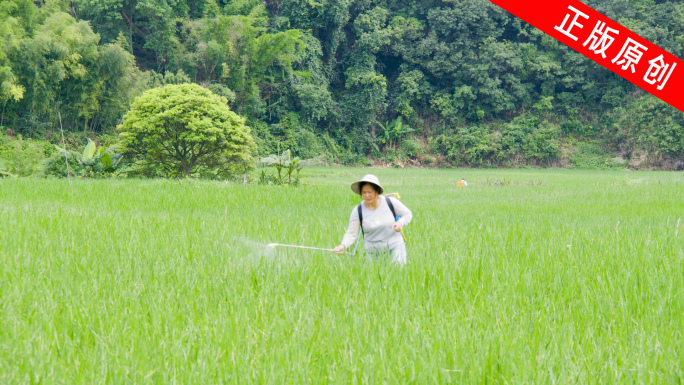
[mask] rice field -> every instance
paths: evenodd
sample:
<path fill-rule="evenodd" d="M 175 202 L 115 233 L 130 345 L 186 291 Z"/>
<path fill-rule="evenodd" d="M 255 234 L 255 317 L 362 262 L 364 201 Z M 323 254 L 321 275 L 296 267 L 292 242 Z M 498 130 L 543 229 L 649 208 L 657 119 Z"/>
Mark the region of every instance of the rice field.
<path fill-rule="evenodd" d="M 684 173 L 662 172 L 545 170 L 418 170 L 343 168 L 304 169 L 305 185 L 296 188 L 185 180 L 84 180 L 0 179 L 0 384 L 189 383 L 364 383 L 683 383 L 684 377 Z M 352 208 L 361 200 L 349 190 L 349 184 L 369 172 L 377 174 L 387 193 L 397 191 L 415 216 L 406 229 L 409 264 L 402 268 L 383 261 L 373 262 L 360 249 L 355 256 L 319 251 L 266 247 L 269 242 L 331 248 L 341 242 Z M 470 184 L 464 188 L 455 185 L 464 176 Z"/>

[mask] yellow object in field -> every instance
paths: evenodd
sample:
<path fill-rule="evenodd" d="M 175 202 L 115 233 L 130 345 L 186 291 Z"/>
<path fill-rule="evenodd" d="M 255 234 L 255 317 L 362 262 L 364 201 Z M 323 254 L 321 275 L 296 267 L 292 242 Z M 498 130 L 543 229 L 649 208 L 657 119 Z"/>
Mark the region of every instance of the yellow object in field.
<path fill-rule="evenodd" d="M 465 183 L 463 181 L 459 181 L 458 183 L 457 181 L 457 186 L 465 186 Z"/>

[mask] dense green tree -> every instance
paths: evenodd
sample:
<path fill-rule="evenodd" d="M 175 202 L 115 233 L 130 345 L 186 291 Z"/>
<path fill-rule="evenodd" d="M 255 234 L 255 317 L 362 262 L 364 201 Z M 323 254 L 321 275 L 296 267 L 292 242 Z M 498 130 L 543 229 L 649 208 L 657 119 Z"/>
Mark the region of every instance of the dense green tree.
<path fill-rule="evenodd" d="M 222 84 L 234 94 L 234 108 L 240 113 L 250 117 L 255 117 L 262 113 L 265 105 L 272 103 L 271 99 L 280 96 L 272 91 L 275 86 L 293 73 L 293 64 L 303 52 L 304 45 L 301 39 L 302 33 L 297 30 L 290 30 L 268 34 L 265 16 L 256 9 L 256 13 L 246 16 L 223 16 L 201 19 L 186 25 L 184 42 L 186 55 L 178 58 L 178 65 L 186 71 L 194 81 L 201 84 L 214 83 Z"/>
<path fill-rule="evenodd" d="M 629 157 L 633 155 L 644 154 L 650 157 L 649 161 L 656 164 L 665 159 L 681 157 L 684 152 L 684 114 L 672 108 L 665 103 L 650 95 L 640 95 L 639 97 L 633 98 L 625 105 L 617 107 L 607 115 L 611 117 L 612 124 L 611 128 L 615 132 L 610 137 L 613 145 L 619 148 L 621 152 Z"/>
<path fill-rule="evenodd" d="M 9 102 L 18 102 L 24 97 L 25 87 L 19 83 L 19 80 L 13 71 L 11 62 L 7 55 L 16 52 L 20 45 L 20 41 L 24 37 L 30 14 L 31 6 L 26 1 L 16 0 L 0 2 L 0 126 L 4 125 L 5 110 Z"/>
<path fill-rule="evenodd" d="M 267 1 L 273 13 L 284 19 L 281 23 L 288 27 L 311 32 L 312 36 L 321 41 L 324 62 L 332 68 L 336 65 L 336 55 L 340 46 L 346 39 L 346 27 L 350 20 L 350 8 L 353 3 L 353 0 L 322 0 L 316 1 L 300 0 Z"/>
<path fill-rule="evenodd" d="M 145 168 L 159 168 L 165 175 L 177 177 L 194 175 L 224 177 L 243 172 L 253 166 L 252 154 L 255 146 L 248 127 L 244 125 L 244 119 L 233 112 L 227 107 L 227 100 L 195 84 L 181 84 L 162 87 L 147 91 L 135 100 L 118 129 L 120 133 L 122 154 L 130 159 L 138 159 Z"/>
<path fill-rule="evenodd" d="M 20 75 L 27 89 L 26 97 L 19 107 L 30 111 L 34 122 L 57 122 L 57 111 L 63 110 L 72 122 L 80 120 L 87 123 L 97 109 L 97 95 L 99 91 L 96 81 L 89 77 L 89 69 L 97 62 L 99 37 L 93 33 L 86 21 L 77 22 L 71 15 L 57 11 L 51 15 L 37 28 L 33 37 L 22 41 L 21 48 L 17 59 L 26 64 L 20 71 Z"/>
<path fill-rule="evenodd" d="M 376 123 L 381 120 L 387 106 L 387 78 L 377 67 L 377 54 L 389 47 L 393 30 L 388 23 L 388 11 L 380 7 L 376 7 L 360 15 L 355 19 L 353 27 L 355 42 L 347 59 L 349 64 L 344 72 L 345 89 L 341 94 L 341 105 L 344 109 L 342 121 L 346 126 L 351 127 L 350 133 L 354 139 L 351 143 L 356 151 L 368 151 L 370 143 L 374 140 Z"/>
<path fill-rule="evenodd" d="M 24 97 L 21 101 L 13 104 L 16 115 L 15 125 L 40 132 L 43 125 L 49 130 L 57 125 L 61 113 L 64 125 L 69 129 L 93 130 L 100 131 L 105 127 L 112 128 L 128 107 L 135 88 L 133 84 L 137 71 L 132 56 L 116 43 L 104 45 L 99 45 L 99 36 L 93 32 L 86 21 L 78 21 L 68 14 L 61 12 L 55 12 L 45 19 L 44 23 L 36 27 L 33 36 L 22 39 L 19 48 L 12 52 L 13 66 L 16 76 L 26 90 Z M 30 112 L 22 117 L 22 111 Z"/>
<path fill-rule="evenodd" d="M 176 0 L 76 0 L 74 4 L 74 12 L 80 18 L 91 20 L 94 31 L 101 35 L 105 43 L 111 43 L 117 40 L 120 36 L 125 36 L 130 53 L 135 55 L 142 69 L 164 70 L 179 52 L 180 48 L 180 43 L 176 34 L 176 18 L 187 17 L 189 9 L 186 1 Z"/>

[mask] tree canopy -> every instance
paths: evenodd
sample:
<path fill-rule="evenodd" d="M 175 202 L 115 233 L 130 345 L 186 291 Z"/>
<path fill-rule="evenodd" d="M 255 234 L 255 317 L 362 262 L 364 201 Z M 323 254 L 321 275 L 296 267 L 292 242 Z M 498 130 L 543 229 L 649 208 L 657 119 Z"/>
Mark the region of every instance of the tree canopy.
<path fill-rule="evenodd" d="M 143 169 L 160 171 L 163 175 L 175 177 L 196 175 L 224 177 L 244 172 L 252 166 L 252 156 L 255 146 L 243 119 L 229 109 L 225 98 L 195 84 L 166 85 L 165 87 L 150 89 L 135 99 L 118 130 L 121 138 L 121 151 L 123 156 L 139 160 Z"/>

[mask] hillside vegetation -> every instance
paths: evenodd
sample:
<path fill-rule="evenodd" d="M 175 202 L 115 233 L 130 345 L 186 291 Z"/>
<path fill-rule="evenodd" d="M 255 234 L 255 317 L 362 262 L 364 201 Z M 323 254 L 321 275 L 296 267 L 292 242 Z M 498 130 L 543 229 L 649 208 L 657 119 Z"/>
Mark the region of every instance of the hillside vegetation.
<path fill-rule="evenodd" d="M 145 90 L 169 84 L 194 82 L 227 99 L 230 109 L 247 119 L 261 156 L 291 148 L 293 154 L 308 159 L 323 154 L 336 163 L 368 164 L 374 161 L 402 165 L 442 165 L 499 167 L 550 166 L 593 168 L 618 167 L 684 169 L 684 118 L 683 114 L 485 0 L 264 0 L 41 0 L 3 0 L 0 4 L 0 125 L 7 136 L 59 141 L 60 121 L 73 145 L 85 146 L 85 137 L 112 137 L 134 99 Z M 590 0 L 585 3 L 680 58 L 684 50 L 684 4 L 678 1 L 650 0 Z"/>

